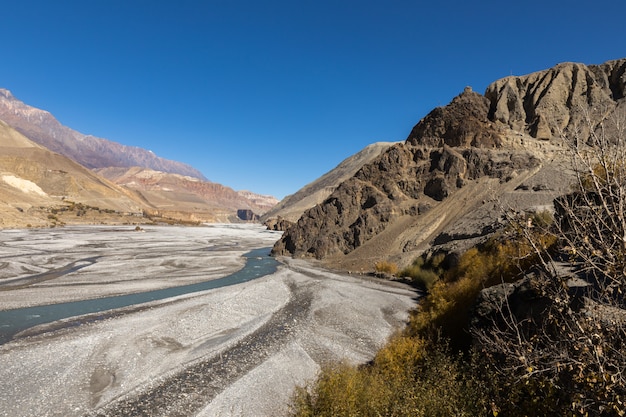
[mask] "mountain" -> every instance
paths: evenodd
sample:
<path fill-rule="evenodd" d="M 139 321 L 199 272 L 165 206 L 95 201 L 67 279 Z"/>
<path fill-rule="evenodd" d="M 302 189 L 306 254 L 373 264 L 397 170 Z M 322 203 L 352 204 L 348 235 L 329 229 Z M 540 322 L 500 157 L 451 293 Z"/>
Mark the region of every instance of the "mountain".
<path fill-rule="evenodd" d="M 262 214 L 279 202 L 274 197 L 261 195 L 246 191 L 236 191 L 223 185 L 188 176 L 162 172 L 140 167 L 122 168 L 109 168 L 95 169 L 95 172 L 121 186 L 133 191 L 152 207 L 151 213 L 166 217 L 185 220 L 207 222 L 222 222 L 237 221 L 237 210 L 249 210 L 258 215 Z"/>
<path fill-rule="evenodd" d="M 389 147 L 395 143 L 392 142 L 379 142 L 369 145 L 359 152 L 345 159 L 336 167 L 318 179 L 310 183 L 295 193 L 286 197 L 270 210 L 261 217 L 263 221 L 281 218 L 291 222 L 296 222 L 301 215 L 308 209 L 322 202 L 336 189 L 338 185 L 352 176 L 364 165 L 371 161 Z"/>
<path fill-rule="evenodd" d="M 389 260 L 406 265 L 422 252 L 434 246 L 444 247 L 449 251 L 461 251 L 484 238 L 500 226 L 505 211 L 538 211 L 551 209 L 554 198 L 571 190 L 571 165 L 560 137 L 575 134 L 584 140 L 591 127 L 585 127 L 585 115 L 595 120 L 626 111 L 626 58 L 597 65 L 565 63 L 544 71 L 518 77 L 510 77 L 491 83 L 483 96 L 467 88 L 448 105 L 434 109 L 415 126 L 405 142 L 393 146 L 341 184 L 325 201 L 306 211 L 273 248 L 273 254 L 318 258 L 333 266 L 356 271 L 370 271 L 376 261 Z"/>
<path fill-rule="evenodd" d="M 274 197 L 261 195 L 246 191 L 235 191 L 228 187 L 208 181 L 199 171 L 188 165 L 158 157 L 150 151 L 136 147 L 127 146 L 96 137 L 84 135 L 60 124 L 50 113 L 27 105 L 14 97 L 8 90 L 0 89 L 0 119 L 49 152 L 62 155 L 86 167 L 118 184 L 117 188 L 142 205 L 142 209 L 154 216 L 176 220 L 200 222 L 217 222 L 238 221 L 237 212 L 245 213 L 245 220 L 256 219 L 278 202 Z"/>
<path fill-rule="evenodd" d="M 144 205 L 126 190 L 96 175 L 92 172 L 66 157 L 53 152 L 40 145 L 33 142 L 0 120 L 0 227 L 47 226 L 64 223 L 69 215 L 72 223 L 99 223 L 106 220 L 113 220 L 117 222 L 129 221 L 142 213 Z"/>
<path fill-rule="evenodd" d="M 180 174 L 206 180 L 200 172 L 187 164 L 158 157 L 150 151 L 141 148 L 124 145 L 104 139 L 82 134 L 59 123 L 49 112 L 32 107 L 18 100 L 7 89 L 0 89 L 0 119 L 20 132 L 33 141 L 51 150 L 67 157 L 90 169 L 108 167 L 124 167 L 141 166 L 160 171 Z"/>

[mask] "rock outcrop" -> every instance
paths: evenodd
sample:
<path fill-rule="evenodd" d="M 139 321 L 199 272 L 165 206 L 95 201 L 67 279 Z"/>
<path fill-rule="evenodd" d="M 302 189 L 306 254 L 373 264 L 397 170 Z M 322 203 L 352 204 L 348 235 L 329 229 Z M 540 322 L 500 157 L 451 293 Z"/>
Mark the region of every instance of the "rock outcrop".
<path fill-rule="evenodd" d="M 237 216 L 240 220 L 248 222 L 257 221 L 259 220 L 259 216 L 249 209 L 238 209 L 237 212 Z"/>
<path fill-rule="evenodd" d="M 370 162 L 395 143 L 393 142 L 376 142 L 366 147 L 357 153 L 345 159 L 333 169 L 322 176 L 318 179 L 308 184 L 293 194 L 286 197 L 261 217 L 266 222 L 281 218 L 289 222 L 294 223 L 298 220 L 305 211 L 316 205 L 321 203 L 343 182 L 354 175 L 362 166 Z M 282 227 L 286 226 L 286 223 L 282 222 Z"/>
<path fill-rule="evenodd" d="M 484 96 L 467 88 L 447 106 L 435 109 L 416 125 L 405 142 L 391 147 L 344 182 L 323 202 L 305 212 L 293 227 L 289 228 L 273 249 L 274 255 L 287 255 L 323 259 L 335 266 L 350 269 L 371 270 L 375 262 L 382 259 L 393 259 L 405 264 L 435 243 L 459 249 L 496 230 L 505 208 L 516 210 L 537 210 L 549 207 L 555 196 L 569 189 L 570 174 L 561 145 L 554 137 L 577 128 L 584 114 L 595 114 L 601 106 L 605 118 L 624 105 L 626 59 L 588 67 L 581 64 L 563 64 L 549 70 L 522 77 L 511 77 L 490 84 Z"/>
<path fill-rule="evenodd" d="M 263 223 L 267 228 L 268 230 L 277 231 L 285 231 L 289 228 L 296 224 L 292 222 L 279 216 L 277 217 L 273 217 L 263 222 Z"/>
<path fill-rule="evenodd" d="M 521 77 L 508 77 L 494 82 L 486 89 L 485 96 L 490 102 L 489 119 L 505 124 L 514 130 L 528 133 L 535 138 L 548 140 L 580 130 L 582 137 L 589 135 L 588 117 L 592 122 L 608 118 L 618 105 L 624 106 L 626 78 L 626 58 L 597 65 L 586 65 L 575 63 L 564 63 L 550 69 Z"/>

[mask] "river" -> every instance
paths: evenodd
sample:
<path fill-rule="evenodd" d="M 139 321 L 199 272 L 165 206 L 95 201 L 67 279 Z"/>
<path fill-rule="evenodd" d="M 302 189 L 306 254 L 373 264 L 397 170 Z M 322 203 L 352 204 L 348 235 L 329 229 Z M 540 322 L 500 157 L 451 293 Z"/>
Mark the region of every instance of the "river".
<path fill-rule="evenodd" d="M 102 319 L 115 314 L 112 310 L 128 307 L 196 292 L 203 291 L 246 282 L 275 272 L 278 264 L 276 260 L 269 256 L 270 248 L 259 248 L 245 254 L 246 262 L 242 269 L 224 277 L 198 283 L 136 293 L 56 304 L 29 307 L 0 311 L 0 344 L 10 341 L 12 337 L 21 332 L 39 325 L 64 320 L 57 326 L 49 327 L 41 331 L 63 327 L 79 325 L 84 322 Z M 78 271 L 76 267 L 68 268 L 68 274 Z M 79 316 L 85 317 L 72 320 L 66 320 Z M 28 335 L 36 334 L 36 331 L 29 331 Z M 32 277 L 25 277 L 26 281 Z"/>
<path fill-rule="evenodd" d="M 75 227 L 0 232 L 0 306 L 6 315 L 19 310 L 48 322 L 22 331 L 0 346 L 0 416 L 12 417 L 59 416 L 69 417 L 126 415 L 214 417 L 219 416 L 287 416 L 293 389 L 313 379 L 323 364 L 335 361 L 366 363 L 395 331 L 403 326 L 415 302 L 415 291 L 400 284 L 335 273 L 303 260 L 281 259 L 281 264 L 266 256 L 267 250 L 281 235 L 256 225 L 217 225 L 194 228 L 172 227 L 145 227 L 145 233 L 133 232 L 131 227 Z M 66 318 L 58 320 L 50 313 L 51 305 L 76 308 L 84 303 L 93 306 L 103 302 L 105 311 L 81 310 L 60 313 Z M 224 281 L 237 278 L 242 270 L 239 284 L 223 286 Z"/>

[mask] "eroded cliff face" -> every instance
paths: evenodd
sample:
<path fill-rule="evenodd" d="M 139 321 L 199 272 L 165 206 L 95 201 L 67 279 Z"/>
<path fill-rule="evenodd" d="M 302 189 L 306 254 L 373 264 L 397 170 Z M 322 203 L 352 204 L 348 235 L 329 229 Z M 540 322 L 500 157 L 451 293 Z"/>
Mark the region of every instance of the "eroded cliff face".
<path fill-rule="evenodd" d="M 383 231 L 396 220 L 404 216 L 418 216 L 454 194 L 468 182 L 486 176 L 506 183 L 519 170 L 527 170 L 537 166 L 539 162 L 532 154 L 525 151 L 503 152 L 501 148 L 503 131 L 488 120 L 489 105 L 486 99 L 481 95 L 467 89 L 446 107 L 435 109 L 416 126 L 405 143 L 394 145 L 372 162 L 362 167 L 353 177 L 342 183 L 327 200 L 307 211 L 292 228 L 288 230 L 274 248 L 273 252 L 280 255 L 311 256 L 320 259 L 336 255 L 349 253 Z"/>
<path fill-rule="evenodd" d="M 467 89 L 445 107 L 436 108 L 415 126 L 405 142 L 391 147 L 372 162 L 363 166 L 354 176 L 344 182 L 322 203 L 305 212 L 295 225 L 288 229 L 273 250 L 274 254 L 325 259 L 340 267 L 360 264 L 360 270 L 371 268 L 376 260 L 395 258 L 425 250 L 432 242 L 479 237 L 494 230 L 490 225 L 498 222 L 502 212 L 493 201 L 502 198 L 515 209 L 523 210 L 548 206 L 556 194 L 569 187 L 564 153 L 557 137 L 574 131 L 587 136 L 589 131 L 580 130 L 587 116 L 596 121 L 611 116 L 619 107 L 625 107 L 626 63 L 625 59 L 588 67 L 581 64 L 562 64 L 552 69 L 520 77 L 509 77 L 491 84 L 484 96 Z"/>
<path fill-rule="evenodd" d="M 606 118 L 622 103 L 626 93 L 626 59 L 607 62 L 601 65 L 586 65 L 574 63 L 564 63 L 550 69 L 519 77 L 508 77 L 494 82 L 486 89 L 485 96 L 490 102 L 489 119 L 502 123 L 517 131 L 526 132 L 535 138 L 548 140 L 565 135 L 570 135 L 577 131 L 583 137 L 588 136 L 590 127 L 588 121 L 597 122 Z"/>

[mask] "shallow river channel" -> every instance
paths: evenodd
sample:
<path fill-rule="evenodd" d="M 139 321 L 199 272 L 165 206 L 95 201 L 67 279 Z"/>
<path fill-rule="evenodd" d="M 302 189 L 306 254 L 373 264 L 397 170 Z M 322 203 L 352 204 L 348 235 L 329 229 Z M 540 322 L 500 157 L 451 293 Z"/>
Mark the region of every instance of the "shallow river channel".
<path fill-rule="evenodd" d="M 269 256 L 270 248 L 259 248 L 245 254 L 246 262 L 244 268 L 225 277 L 193 284 L 123 295 L 56 304 L 22 308 L 0 311 L 0 344 L 6 343 L 18 333 L 35 326 L 84 315 L 84 319 L 65 321 L 55 328 L 61 327 L 79 325 L 83 322 L 98 320 L 110 315 L 105 313 L 110 310 L 134 306 L 148 302 L 160 300 L 196 292 L 203 291 L 246 282 L 276 272 L 278 262 L 273 258 Z"/>
<path fill-rule="evenodd" d="M 182 227 L 147 226 L 139 233 L 131 226 L 89 226 L 46 229 L 0 230 L 0 417 L 117 417 L 121 416 L 180 417 L 287 417 L 294 388 L 312 381 L 324 364 L 343 361 L 362 364 L 372 359 L 390 336 L 405 324 L 416 298 L 415 290 L 400 283 L 331 271 L 314 262 L 298 259 L 268 257 L 269 249 L 281 235 L 254 224 L 221 225 L 188 228 Z"/>

